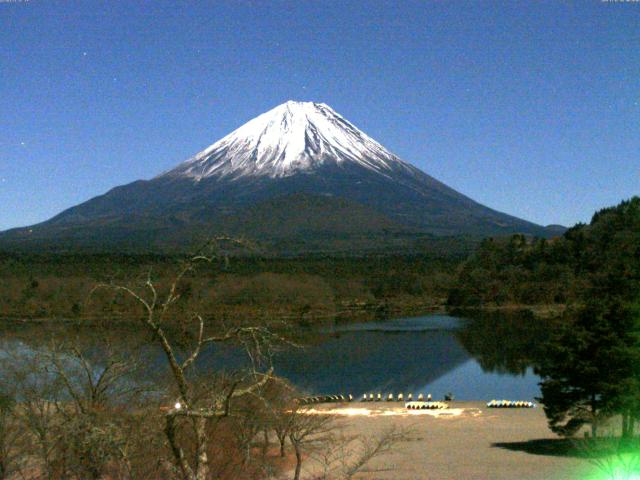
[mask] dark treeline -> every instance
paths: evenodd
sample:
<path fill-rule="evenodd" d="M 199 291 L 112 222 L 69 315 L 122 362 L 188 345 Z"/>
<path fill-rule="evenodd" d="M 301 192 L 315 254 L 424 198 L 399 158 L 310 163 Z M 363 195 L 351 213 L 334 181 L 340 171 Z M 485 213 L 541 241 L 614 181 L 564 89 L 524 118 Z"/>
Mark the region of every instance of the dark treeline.
<path fill-rule="evenodd" d="M 632 438 L 635 434 L 635 425 L 640 418 L 640 199 L 636 197 L 615 207 L 604 209 L 595 214 L 590 225 L 576 227 L 565 234 L 566 249 L 573 258 L 575 275 L 580 278 L 583 286 L 578 293 L 577 301 L 567 313 L 561 327 L 548 344 L 538 370 L 543 379 L 541 388 L 545 409 L 551 428 L 558 433 L 570 435 L 578 431 L 583 425 L 590 424 L 592 436 L 597 436 L 600 425 L 613 416 L 619 416 L 622 420 L 620 431 L 623 438 Z"/>
<path fill-rule="evenodd" d="M 266 258 L 251 256 L 237 256 L 227 261 L 223 258 L 189 275 L 181 285 L 184 302 L 196 303 L 205 314 L 303 317 L 305 321 L 318 317 L 354 312 L 416 312 L 443 305 L 453 280 L 456 267 L 463 258 L 458 256 L 411 255 L 384 255 L 365 257 L 340 257 Z M 97 306 L 87 301 L 91 290 L 97 283 L 136 279 L 143 280 L 150 274 L 158 283 L 172 276 L 178 265 L 187 257 L 156 255 L 46 254 L 36 255 L 5 253 L 0 256 L 0 316 L 7 318 L 75 318 L 95 316 Z"/>
<path fill-rule="evenodd" d="M 593 437 L 599 436 L 604 427 L 606 436 L 611 434 L 610 419 L 621 418 L 621 426 L 615 430 L 628 440 L 634 437 L 636 424 L 640 418 L 640 280 L 640 197 L 597 212 L 589 225 L 580 224 L 570 229 L 561 237 L 552 241 L 534 240 L 515 235 L 509 239 L 484 241 L 477 252 L 460 267 L 457 281 L 449 296 L 449 305 L 476 306 L 515 304 L 539 304 L 562 303 L 568 306 L 557 323 L 557 327 L 543 344 L 529 347 L 537 372 L 541 377 L 541 398 L 551 429 L 557 433 L 570 436 L 589 426 Z"/>
<path fill-rule="evenodd" d="M 253 256 L 234 256 L 231 261 L 221 260 L 189 278 L 184 287 L 184 294 L 206 304 L 207 311 L 228 315 L 273 315 L 314 318 L 356 311 L 409 314 L 440 306 L 481 308 L 486 307 L 537 305 L 570 305 L 581 301 L 586 290 L 593 288 L 594 272 L 606 272 L 609 262 L 601 268 L 595 258 L 616 256 L 638 244 L 638 221 L 632 213 L 640 200 L 635 198 L 618 206 L 597 212 L 589 225 L 579 224 L 566 231 L 563 236 L 549 240 L 515 235 L 507 238 L 485 239 L 469 257 L 457 248 L 454 253 L 352 256 L 315 256 L 280 258 Z M 40 254 L 0 253 L 0 316 L 12 318 L 75 318 L 94 314 L 86 302 L 87 295 L 96 283 L 146 277 L 150 272 L 158 282 L 171 275 L 184 257 L 172 255 L 132 254 Z"/>
<path fill-rule="evenodd" d="M 623 267 L 620 260 L 637 259 L 640 246 L 640 217 L 639 210 L 640 198 L 636 197 L 617 206 L 604 209 L 594 215 L 589 225 L 579 224 L 567 230 L 562 237 L 546 240 L 515 235 L 509 238 L 484 240 L 474 254 L 461 265 L 455 285 L 449 296 L 448 305 L 470 307 L 512 305 L 532 305 L 571 304 L 583 300 L 585 291 L 597 287 L 598 279 L 611 274 L 611 268 L 618 268 L 617 274 L 623 278 L 630 273 L 633 264 L 626 264 L 630 268 Z"/>
<path fill-rule="evenodd" d="M 549 240 L 514 235 L 505 239 L 485 239 L 476 252 L 460 267 L 455 287 L 449 295 L 448 302 L 450 306 L 471 307 L 516 305 L 564 304 L 576 299 L 582 286 L 580 277 L 576 274 L 577 264 L 570 251 L 573 247 L 572 240 L 565 237 Z"/>
<path fill-rule="evenodd" d="M 588 425 L 592 437 L 620 433 L 623 439 L 633 439 L 640 412 L 640 197 L 635 197 L 616 206 L 596 212 L 589 225 L 580 224 L 570 229 L 561 237 L 550 241 L 514 236 L 508 239 L 484 241 L 476 253 L 460 266 L 457 280 L 449 295 L 449 305 L 479 307 L 515 304 L 563 304 L 567 306 L 546 340 L 540 343 L 528 342 L 528 334 L 538 330 L 537 322 L 532 321 L 526 330 L 520 325 L 513 333 L 515 340 L 514 345 L 529 352 L 536 371 L 541 377 L 541 398 L 551 429 L 558 434 L 572 436 Z M 505 365 L 499 354 L 500 350 L 483 343 L 476 345 L 477 336 L 466 332 L 463 340 L 481 353 L 486 365 Z M 507 329 L 511 326 L 503 321 L 494 324 L 496 331 Z M 613 428 L 610 421 L 615 418 L 621 418 L 620 428 Z M 508 368 L 515 370 L 522 367 L 515 363 Z"/>

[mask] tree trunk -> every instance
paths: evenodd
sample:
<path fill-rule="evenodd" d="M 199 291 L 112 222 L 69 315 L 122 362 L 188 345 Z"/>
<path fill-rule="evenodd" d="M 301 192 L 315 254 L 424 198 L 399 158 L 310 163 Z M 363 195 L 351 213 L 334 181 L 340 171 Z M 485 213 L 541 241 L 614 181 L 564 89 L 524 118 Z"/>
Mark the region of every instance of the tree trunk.
<path fill-rule="evenodd" d="M 263 437 L 264 441 L 262 451 L 262 456 L 266 458 L 267 454 L 269 446 L 269 437 L 268 430 L 264 428 L 263 433 Z"/>
<path fill-rule="evenodd" d="M 299 480 L 300 478 L 302 460 L 302 456 L 301 451 L 297 442 L 292 442 L 294 447 L 296 459 L 296 465 L 295 469 L 294 478 L 293 480 Z"/>
<path fill-rule="evenodd" d="M 197 458 L 197 464 L 195 480 L 207 480 L 209 475 L 209 470 L 207 450 L 208 442 L 206 427 L 207 419 L 203 417 L 197 417 L 195 420 L 195 424 L 197 443 L 197 448 L 196 452 Z"/>
<path fill-rule="evenodd" d="M 92 480 L 100 480 L 102 477 L 102 472 L 96 466 L 92 466 L 90 469 L 90 473 L 91 477 Z"/>
<path fill-rule="evenodd" d="M 633 438 L 634 434 L 635 426 L 635 419 L 632 412 L 628 410 L 622 414 L 622 437 L 626 439 Z"/>
<path fill-rule="evenodd" d="M 250 462 L 251 458 L 251 441 L 248 441 L 245 446 L 244 449 L 245 450 L 243 462 L 243 466 L 247 466 Z"/>
<path fill-rule="evenodd" d="M 591 415 L 592 419 L 591 424 L 591 435 L 594 440 L 597 436 L 597 417 L 596 412 L 597 414 L 596 399 L 595 394 L 591 394 Z"/>
<path fill-rule="evenodd" d="M 279 437 L 280 449 L 280 455 L 281 457 L 285 457 L 285 444 L 286 438 L 284 437 L 280 438 Z"/>
<path fill-rule="evenodd" d="M 187 406 L 189 406 L 189 390 L 187 381 L 185 377 L 184 372 L 179 363 L 169 342 L 166 337 L 162 328 L 149 319 L 145 322 L 152 330 L 159 340 L 162 348 L 168 361 L 170 367 L 175 381 L 181 396 L 183 402 L 187 402 Z"/>
<path fill-rule="evenodd" d="M 176 463 L 182 475 L 183 480 L 194 480 L 193 472 L 184 457 L 184 453 L 177 443 L 176 436 L 175 418 L 170 415 L 165 418 L 165 433 L 174 457 Z"/>

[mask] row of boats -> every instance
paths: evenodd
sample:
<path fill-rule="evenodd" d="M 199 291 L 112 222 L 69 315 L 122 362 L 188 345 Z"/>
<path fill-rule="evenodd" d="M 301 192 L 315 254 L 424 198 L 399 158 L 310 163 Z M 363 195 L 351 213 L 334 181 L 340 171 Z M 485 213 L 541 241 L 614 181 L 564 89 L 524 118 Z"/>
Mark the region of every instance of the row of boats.
<path fill-rule="evenodd" d="M 535 408 L 536 405 L 533 402 L 525 401 L 497 400 L 494 399 L 487 403 L 487 408 Z"/>
<path fill-rule="evenodd" d="M 407 402 L 405 405 L 406 408 L 412 410 L 422 410 L 445 409 L 449 408 L 448 404 L 441 402 L 435 401 L 437 402 L 430 401 L 426 402 L 422 401 L 413 401 L 411 402 Z"/>
<path fill-rule="evenodd" d="M 382 401 L 396 401 L 401 402 L 405 401 L 409 402 L 413 401 L 413 395 L 414 394 L 410 393 L 405 397 L 403 393 L 400 393 L 395 396 L 391 393 L 384 396 L 380 393 L 374 396 L 373 392 L 368 394 L 363 394 L 361 401 L 365 402 Z M 432 395 L 428 393 L 426 397 L 422 393 L 417 396 L 417 401 L 423 401 L 432 402 Z"/>
<path fill-rule="evenodd" d="M 369 394 L 363 394 L 361 402 L 379 402 L 386 401 L 391 402 L 395 401 L 400 402 L 406 402 L 405 407 L 409 409 L 441 409 L 448 408 L 448 404 L 441 402 L 433 401 L 430 393 L 426 397 L 422 394 L 418 394 L 417 401 L 413 401 L 413 396 L 410 392 L 406 397 L 401 393 L 396 396 L 389 394 L 384 396 L 380 393 L 375 395 L 371 393 Z M 351 394 L 345 395 L 324 395 L 298 398 L 297 402 L 302 405 L 321 403 L 338 403 L 351 402 L 355 399 Z M 537 406 L 531 401 L 497 400 L 493 399 L 487 403 L 487 408 L 534 408 Z"/>
<path fill-rule="evenodd" d="M 380 393 L 375 394 L 371 393 L 364 393 L 361 399 L 362 402 L 380 402 L 384 401 L 393 402 L 411 402 L 414 400 L 412 392 L 405 397 L 403 393 L 395 395 L 391 393 L 384 395 Z M 355 398 L 350 394 L 346 395 L 324 395 L 298 398 L 297 401 L 300 404 L 329 403 L 334 402 L 352 402 Z M 432 394 L 423 395 L 422 393 L 417 396 L 417 401 L 422 402 L 432 402 Z"/>
<path fill-rule="evenodd" d="M 384 395 L 381 393 L 376 394 L 370 393 L 364 393 L 360 401 L 365 402 L 412 402 L 414 399 L 413 394 L 409 393 L 406 397 L 401 393 L 395 395 L 391 393 Z M 349 394 L 347 395 L 318 395 L 314 397 L 306 397 L 298 398 L 297 402 L 302 405 L 314 403 L 350 402 L 354 400 L 353 395 Z M 417 401 L 422 402 L 431 402 L 432 398 L 430 393 L 425 396 L 422 392 L 417 398 Z"/>
<path fill-rule="evenodd" d="M 341 402 L 349 402 L 353 401 L 353 396 L 350 394 L 346 396 L 344 395 L 324 395 L 309 397 L 304 397 L 296 399 L 297 403 L 304 405 L 309 404 L 322 403 Z"/>

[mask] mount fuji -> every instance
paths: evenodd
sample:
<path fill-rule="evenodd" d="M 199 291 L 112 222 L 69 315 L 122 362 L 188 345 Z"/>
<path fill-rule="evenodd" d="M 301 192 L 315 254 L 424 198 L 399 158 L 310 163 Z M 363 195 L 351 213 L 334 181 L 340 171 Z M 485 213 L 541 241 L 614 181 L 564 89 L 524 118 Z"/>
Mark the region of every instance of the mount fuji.
<path fill-rule="evenodd" d="M 193 244 L 208 236 L 223 233 L 245 236 L 284 250 L 337 250 L 403 247 L 411 239 L 455 235 L 483 236 L 516 233 L 551 236 L 555 231 L 488 208 L 459 193 L 396 156 L 325 104 L 289 101 L 255 118 L 174 168 L 149 180 L 141 180 L 119 187 L 62 212 L 44 223 L 0 233 L 0 247 L 32 247 L 143 250 L 178 248 Z"/>

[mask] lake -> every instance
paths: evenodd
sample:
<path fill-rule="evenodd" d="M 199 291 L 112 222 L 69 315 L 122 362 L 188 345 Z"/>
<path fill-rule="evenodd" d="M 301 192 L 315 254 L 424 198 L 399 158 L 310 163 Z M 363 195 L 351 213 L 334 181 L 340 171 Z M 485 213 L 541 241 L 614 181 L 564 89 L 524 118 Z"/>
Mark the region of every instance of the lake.
<path fill-rule="evenodd" d="M 493 398 L 532 399 L 539 395 L 539 377 L 534 374 L 528 358 L 513 358 L 518 349 L 505 344 L 523 339 L 504 335 L 497 341 L 495 323 L 502 320 L 510 325 L 509 331 L 519 328 L 530 329 L 526 324 L 531 319 L 467 319 L 445 315 L 427 315 L 419 317 L 356 324 L 338 325 L 323 331 L 323 341 L 298 351 L 293 351 L 277 355 L 274 362 L 276 371 L 300 387 L 314 393 L 361 395 L 365 393 L 430 393 L 439 400 L 449 391 L 459 400 L 488 400 Z M 501 356 L 504 362 L 493 362 L 490 357 Z M 484 350 L 478 345 L 490 348 Z"/>
<path fill-rule="evenodd" d="M 536 351 L 550 330 L 544 322 L 527 315 L 490 314 L 473 319 L 449 315 L 434 315 L 361 323 L 334 323 L 328 326 L 304 328 L 302 337 L 310 340 L 301 348 L 290 348 L 276 353 L 273 359 L 275 371 L 309 394 L 350 394 L 359 397 L 364 393 L 395 393 L 432 394 L 435 400 L 450 392 L 459 400 L 489 400 L 493 398 L 532 400 L 539 395 L 538 378 L 533 371 Z M 237 347 L 216 345 L 201 353 L 198 363 L 199 368 L 206 370 L 234 369 L 245 363 L 244 355 Z M 39 327 L 24 327 L 18 335 L 3 333 L 2 345 L 16 352 L 28 362 L 31 357 L 30 352 L 48 348 L 46 336 L 28 333 Z M 166 368 L 162 353 L 157 349 L 138 342 L 137 350 L 144 349 L 145 371 L 151 376 Z M 90 340 L 85 348 L 100 361 Z M 121 342 L 129 341 L 132 336 L 123 334 Z M 83 339 L 91 336 L 81 333 Z"/>

